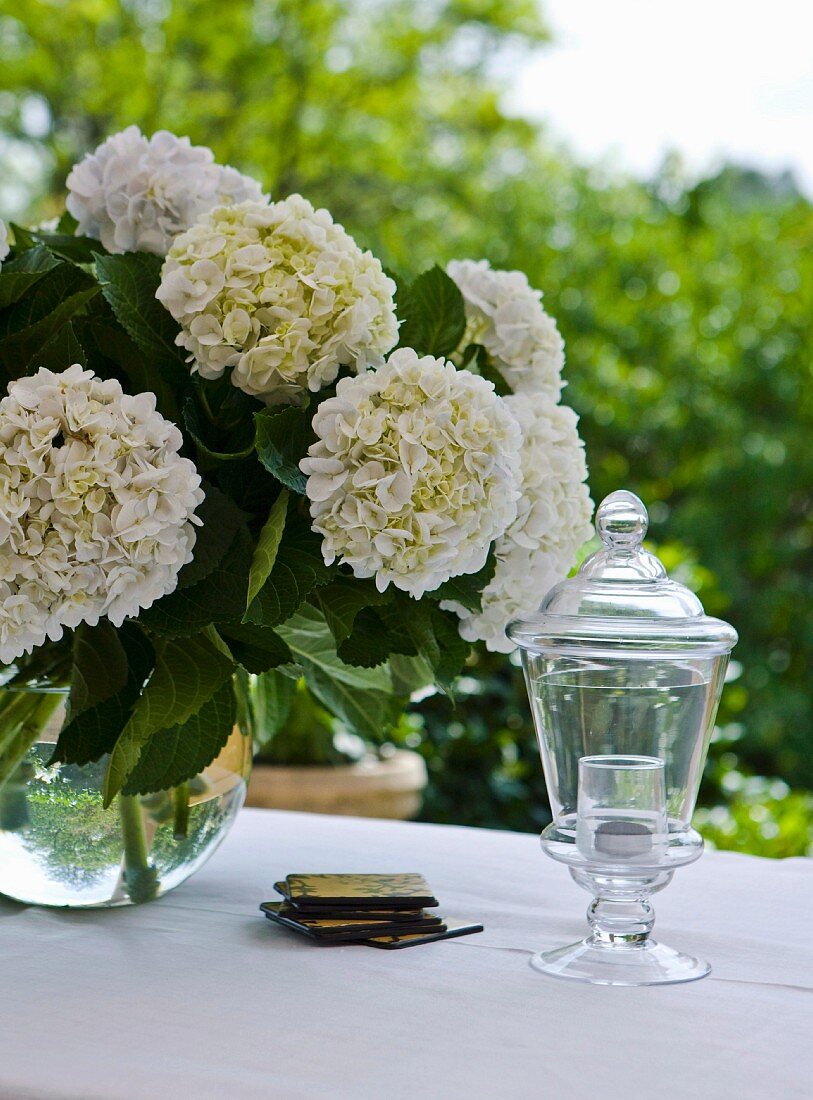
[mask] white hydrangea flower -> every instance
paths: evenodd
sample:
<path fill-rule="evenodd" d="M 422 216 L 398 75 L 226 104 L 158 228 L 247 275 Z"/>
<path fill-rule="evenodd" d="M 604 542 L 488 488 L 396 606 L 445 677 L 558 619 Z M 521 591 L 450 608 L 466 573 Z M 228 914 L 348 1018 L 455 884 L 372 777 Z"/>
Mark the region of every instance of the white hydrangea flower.
<path fill-rule="evenodd" d="M 518 424 L 490 383 L 445 361 L 406 348 L 395 351 L 383 368 L 339 381 L 336 396 L 321 403 L 312 422 L 318 439 L 299 466 L 308 476 L 307 488 L 314 530 L 323 536 L 323 555 L 328 564 L 339 558 L 360 578 L 374 577 L 380 592 L 391 584 L 419 598 L 453 576 L 478 571 L 485 563 L 490 545 L 516 518 L 519 487 L 521 433 Z"/>
<path fill-rule="evenodd" d="M 192 145 L 188 137 L 179 137 L 167 131 L 158 131 L 149 139 L 135 126 L 131 126 L 107 140 L 76 164 L 67 178 L 67 209 L 78 221 L 77 233 L 99 239 L 108 251 L 114 253 L 145 251 L 164 256 L 176 235 L 191 226 L 200 214 L 219 205 L 263 198 L 262 189 L 257 181 L 228 167 L 217 165 L 210 148 Z"/>
<path fill-rule="evenodd" d="M 157 412 L 153 393 L 126 395 L 116 380 L 101 380 L 78 364 L 57 375 L 46 368 L 9 384 L 7 396 L 0 400 L 0 662 L 5 664 L 84 621 L 94 625 L 104 614 L 117 626 L 175 588 L 179 569 L 193 558 L 195 509 L 204 498 L 194 463 L 178 454 L 183 439 L 178 428 Z"/>
<path fill-rule="evenodd" d="M 554 320 L 543 308 L 541 292 L 531 288 L 524 272 L 493 270 L 487 261 L 461 260 L 448 263 L 447 272 L 463 294 L 468 325 L 460 350 L 472 343 L 481 344 L 486 348 L 511 390 L 518 393 L 542 393 L 557 401 L 563 385 L 561 374 L 564 364 L 564 343 Z"/>
<path fill-rule="evenodd" d="M 515 521 L 495 545 L 496 563 L 495 575 L 482 594 L 482 611 L 476 614 L 454 603 L 441 604 L 461 616 L 460 633 L 468 641 L 483 640 L 489 650 L 508 653 L 514 648 L 504 629 L 512 619 L 535 610 L 549 589 L 568 575 L 580 546 L 591 537 L 592 502 L 585 482 L 587 475 L 584 447 L 577 430 L 578 418 L 571 408 L 556 404 L 543 394 L 521 394 L 504 398 L 522 429 L 522 492 Z"/>
<path fill-rule="evenodd" d="M 326 210 L 317 210 L 298 194 L 285 200 L 270 204 L 250 202 L 214 209 L 176 240 L 165 261 L 157 296 L 183 328 L 176 341 L 190 352 L 193 369 L 206 378 L 217 378 L 230 367 L 232 384 L 269 404 L 301 403 L 307 389 L 314 392 L 333 381 L 342 365 L 357 372 L 380 363 L 399 338 L 393 300 L 395 285 L 370 251 L 363 252 Z"/>
<path fill-rule="evenodd" d="M 8 239 L 8 233 L 7 226 L 1 218 L 0 221 L 0 267 L 2 267 L 2 262 L 6 257 L 10 251 L 10 247 Z"/>

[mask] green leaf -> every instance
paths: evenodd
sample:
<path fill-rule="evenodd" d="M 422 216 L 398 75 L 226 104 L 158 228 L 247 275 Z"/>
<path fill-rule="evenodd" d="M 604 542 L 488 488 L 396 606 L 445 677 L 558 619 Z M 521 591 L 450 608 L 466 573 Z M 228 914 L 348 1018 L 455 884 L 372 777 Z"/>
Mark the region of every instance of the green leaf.
<path fill-rule="evenodd" d="M 382 620 L 372 608 L 364 608 L 356 616 L 352 633 L 338 645 L 338 656 L 348 664 L 368 668 L 374 668 L 383 664 L 393 650 L 394 639 Z"/>
<path fill-rule="evenodd" d="M 332 583 L 316 590 L 310 600 L 322 613 L 338 646 L 351 634 L 356 617 L 362 609 L 375 606 L 379 606 L 387 601 L 387 595 L 378 591 L 373 581 L 339 575 Z"/>
<path fill-rule="evenodd" d="M 93 627 L 83 624 L 75 629 L 73 639 L 73 658 L 70 689 L 66 719 L 68 723 L 87 710 L 119 693 L 126 685 L 129 667 L 126 653 L 117 630 L 109 620 L 101 619 L 97 626 Z"/>
<path fill-rule="evenodd" d="M 392 692 L 392 682 L 388 668 L 364 669 L 347 665 L 337 657 L 334 639 L 324 618 L 315 608 L 306 605 L 277 629 L 302 667 L 308 686 L 324 706 L 364 737 L 380 739 L 394 719 L 397 703 Z"/>
<path fill-rule="evenodd" d="M 392 694 L 385 694 L 376 690 L 365 690 L 350 686 L 345 681 L 319 665 L 304 661 L 302 665 L 305 678 L 310 690 L 329 711 L 341 719 L 352 730 L 368 741 L 381 742 L 397 718 L 400 704 Z"/>
<path fill-rule="evenodd" d="M 76 218 L 66 210 L 62 214 L 59 219 L 57 225 L 57 231 L 62 234 L 74 236 L 78 227 L 78 222 Z"/>
<path fill-rule="evenodd" d="M 214 625 L 209 624 L 202 633 L 221 654 L 233 665 L 235 664 L 233 656 L 227 643 Z"/>
<path fill-rule="evenodd" d="M 42 278 L 47 269 L 37 271 L 11 271 L 3 270 L 0 274 L 0 308 L 5 308 L 15 303 Z"/>
<path fill-rule="evenodd" d="M 468 610 L 477 613 L 481 611 L 482 592 L 493 578 L 496 565 L 496 559 L 492 548 L 484 566 L 476 573 L 459 575 L 445 582 L 436 589 L 426 594 L 426 598 L 454 602 L 460 604 Z"/>
<path fill-rule="evenodd" d="M 54 255 L 60 258 L 76 264 L 92 264 L 96 255 L 104 251 L 100 242 L 92 238 L 72 235 L 60 232 L 47 233 L 32 230 L 31 237 L 42 246 L 46 248 Z"/>
<path fill-rule="evenodd" d="M 312 426 L 312 415 L 307 405 L 300 409 L 292 406 L 266 409 L 255 415 L 257 452 L 261 462 L 283 485 L 301 495 L 305 492 L 307 477 L 299 468 L 299 463 L 306 455 L 309 447 L 316 439 Z"/>
<path fill-rule="evenodd" d="M 244 621 L 264 626 L 273 626 L 288 619 L 300 606 L 313 589 L 330 581 L 334 573 L 334 567 L 325 565 L 321 550 L 321 538 L 312 531 L 308 520 L 296 515 L 290 515 L 281 539 L 272 569 L 265 583 L 246 611 Z"/>
<path fill-rule="evenodd" d="M 413 642 L 418 655 L 423 658 L 432 670 L 434 680 L 443 691 L 451 697 L 453 681 L 460 671 L 469 653 L 469 645 L 460 637 L 457 618 L 453 613 L 442 611 L 433 603 L 425 600 L 417 601 L 403 599 L 394 613 L 395 619 Z"/>
<path fill-rule="evenodd" d="M 432 669 L 422 657 L 392 654 L 389 661 L 394 693 L 398 696 L 408 699 L 414 692 L 434 684 L 435 680 Z"/>
<path fill-rule="evenodd" d="M 36 359 L 37 366 L 43 366 L 57 373 L 64 371 L 73 364 L 87 365 L 87 357 L 83 347 L 77 337 L 73 324 L 69 322 L 62 327 L 42 348 L 37 354 Z"/>
<path fill-rule="evenodd" d="M 137 763 L 122 790 L 125 795 L 146 794 L 175 787 L 203 771 L 222 750 L 234 728 L 236 717 L 236 700 L 231 682 L 227 679 L 201 708 L 184 722 L 158 731 L 151 736 L 142 750 Z"/>
<path fill-rule="evenodd" d="M 3 263 L 3 274 L 10 273 L 43 273 L 59 266 L 59 260 L 47 249 L 43 246 L 38 246 L 21 252 L 15 252 L 13 258 Z"/>
<path fill-rule="evenodd" d="M 32 231 L 13 222 L 9 222 L 9 226 L 13 233 L 14 237 L 14 249 L 27 250 L 33 249 L 36 245 L 36 241 Z"/>
<path fill-rule="evenodd" d="M 221 562 L 232 545 L 239 530 L 244 528 L 246 516 L 232 499 L 210 483 L 204 481 L 202 487 L 205 494 L 203 501 L 196 510 L 196 515 L 202 522 L 202 526 L 196 528 L 196 538 L 192 561 L 181 569 L 178 579 L 178 587 L 183 588 L 196 584 L 210 575 Z"/>
<path fill-rule="evenodd" d="M 98 293 L 99 289 L 85 273 L 69 264 L 60 264 L 44 274 L 33 287 L 15 306 L 0 313 L 0 371 L 7 381 L 21 377 L 31 366 L 38 367 L 37 355 L 69 320 L 85 311 L 87 306 Z"/>
<path fill-rule="evenodd" d="M 246 624 L 229 624 L 220 628 L 220 632 L 227 643 L 235 660 L 249 673 L 257 674 L 293 663 L 293 657 L 287 645 L 273 629 Z"/>
<path fill-rule="evenodd" d="M 96 253 L 107 253 L 100 242 L 92 238 L 75 235 L 73 231 L 77 224 L 69 215 L 64 214 L 55 232 L 49 232 L 24 228 L 12 223 L 15 241 L 15 250 L 32 251 L 38 249 L 45 249 L 57 258 L 76 264 L 92 264 Z"/>
<path fill-rule="evenodd" d="M 155 360 L 144 354 L 118 324 L 109 308 L 105 305 L 106 317 L 79 318 L 74 324 L 77 336 L 86 353 L 88 364 L 100 377 L 118 377 L 127 393 L 134 394 L 150 392 L 155 394 L 159 412 L 174 423 L 180 421 L 178 401 L 189 382 L 188 374 L 181 364 Z"/>
<path fill-rule="evenodd" d="M 217 434 L 224 438 L 217 440 L 211 438 L 215 431 L 215 426 L 207 424 L 199 404 L 199 399 L 190 394 L 183 405 L 183 422 L 186 433 L 193 439 L 199 451 L 214 463 L 231 462 L 248 457 L 254 451 L 254 431 L 253 420 L 249 418 L 230 426 L 227 431 L 220 430 Z M 223 408 L 219 406 L 217 419 L 219 424 L 224 414 Z M 240 391 L 233 389 L 234 394 L 239 395 Z M 252 410 L 255 402 L 251 401 Z"/>
<path fill-rule="evenodd" d="M 239 623 L 243 614 L 253 547 L 251 537 L 246 527 L 241 526 L 220 563 L 198 583 L 179 588 L 173 593 L 162 598 L 139 616 L 139 621 L 156 633 L 171 637 L 189 636 L 196 633 L 212 623 Z"/>
<path fill-rule="evenodd" d="M 51 340 L 65 322 L 75 316 L 83 313 L 88 305 L 99 292 L 96 287 L 71 295 L 45 319 L 29 329 L 8 338 L 2 339 L 2 359 L 10 378 L 20 377 L 23 371 L 14 367 L 14 361 L 25 360 L 27 368 L 37 369 L 40 365 L 39 353 L 48 354 L 46 350 Z"/>
<path fill-rule="evenodd" d="M 294 615 L 275 629 L 286 642 L 295 658 L 305 660 L 322 668 L 349 686 L 365 690 L 374 690 L 389 692 L 392 684 L 387 669 L 365 670 L 346 665 L 337 658 L 334 640 L 325 620 L 318 610 L 309 605 L 305 605 Z"/>
<path fill-rule="evenodd" d="M 512 392 L 502 373 L 498 370 L 487 350 L 483 345 L 471 344 L 463 351 L 462 366 L 472 370 L 493 384 L 496 393 L 500 396 L 507 396 Z"/>
<path fill-rule="evenodd" d="M 280 542 L 284 530 L 289 496 L 287 490 L 283 490 L 272 506 L 267 520 L 260 534 L 254 553 L 249 575 L 246 609 L 248 608 L 268 578 L 275 563 Z"/>
<path fill-rule="evenodd" d="M 461 292 L 451 278 L 440 267 L 436 266 L 421 275 L 407 288 L 401 290 L 399 298 L 400 314 L 404 320 L 400 330 L 399 347 L 413 347 L 419 354 L 446 357 L 454 352 L 463 338 L 466 326 L 464 301 Z"/>
<path fill-rule="evenodd" d="M 433 607 L 430 603 L 403 599 L 392 612 L 393 621 L 401 623 L 404 631 L 413 643 L 415 652 L 425 659 L 434 672 L 441 659 L 440 649 L 434 632 L 432 616 Z"/>
<path fill-rule="evenodd" d="M 155 297 L 160 281 L 161 257 L 146 253 L 128 253 L 121 255 L 101 255 L 97 253 L 95 257 L 97 275 L 104 295 L 122 326 L 144 353 L 159 360 L 178 362 L 179 354 L 175 341 L 179 329 L 170 314 Z"/>
<path fill-rule="evenodd" d="M 95 627 L 80 626 L 74 634 L 74 655 L 67 718 L 59 736 L 52 760 L 81 766 L 98 759 L 112 750 L 119 735 L 129 719 L 133 706 L 154 666 L 155 656 L 151 643 L 135 624 L 125 623 L 116 630 L 108 620 L 103 620 Z"/>
<path fill-rule="evenodd" d="M 18 335 L 53 317 L 56 312 L 61 317 L 65 312 L 64 307 L 73 297 L 82 293 L 95 295 L 99 289 L 89 275 L 67 263 L 59 263 L 49 270 L 36 272 L 39 276 L 31 289 L 13 310 L 6 310 L 0 317 L 0 336 L 4 339 Z M 59 327 L 52 324 L 52 331 Z"/>
<path fill-rule="evenodd" d="M 252 455 L 250 458 L 221 464 L 217 471 L 217 484 L 238 503 L 245 512 L 257 517 L 267 516 L 270 501 L 275 500 L 280 491 L 280 484 Z"/>
<path fill-rule="evenodd" d="M 459 619 L 452 613 L 432 608 L 432 624 L 440 656 L 434 668 L 436 681 L 450 698 L 454 699 L 453 688 L 454 681 L 462 671 L 471 649 L 470 644 L 461 637 L 459 630 Z"/>
<path fill-rule="evenodd" d="M 257 730 L 257 738 L 261 745 L 266 743 L 283 728 L 291 711 L 293 701 L 297 688 L 297 680 L 279 672 L 271 671 L 258 677 L 252 693 L 252 698 Z"/>
<path fill-rule="evenodd" d="M 112 752 L 105 777 L 103 790 L 104 806 L 108 805 L 121 789 L 136 766 L 143 748 L 155 732 L 188 722 L 232 675 L 234 665 L 213 642 L 202 634 L 185 640 L 161 639 L 157 641 L 155 668 Z"/>

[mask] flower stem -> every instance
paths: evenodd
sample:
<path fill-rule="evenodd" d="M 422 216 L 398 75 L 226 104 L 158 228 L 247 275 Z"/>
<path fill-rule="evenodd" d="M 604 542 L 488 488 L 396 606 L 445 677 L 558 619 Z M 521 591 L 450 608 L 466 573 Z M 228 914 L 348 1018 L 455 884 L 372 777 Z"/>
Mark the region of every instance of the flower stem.
<path fill-rule="evenodd" d="M 183 839 L 187 837 L 188 833 L 189 807 L 189 783 L 185 782 L 176 786 L 173 792 L 174 821 L 173 832 L 175 839 Z"/>
<path fill-rule="evenodd" d="M 14 831 L 24 828 L 28 821 L 27 788 L 35 769 L 26 759 L 31 746 L 41 740 L 53 714 L 65 698 L 60 692 L 4 691 L 0 697 L 0 830 Z"/>
<path fill-rule="evenodd" d="M 27 790 L 28 784 L 34 775 L 34 766 L 24 762 L 17 766 L 13 776 L 0 790 L 0 830 L 9 831 L 19 831 L 29 824 L 30 818 L 27 796 Z"/>
<path fill-rule="evenodd" d="M 32 746 L 42 734 L 53 714 L 63 701 L 63 695 L 58 692 L 48 692 L 36 693 L 21 692 L 19 702 L 14 700 L 0 716 L 0 720 L 4 727 L 0 735 L 2 750 L 0 754 L 0 789 L 7 783 Z"/>
<path fill-rule="evenodd" d="M 16 737 L 22 725 L 36 708 L 40 698 L 33 693 L 25 691 L 4 692 L 0 702 L 0 769 L 5 767 L 6 754 Z"/>
<path fill-rule="evenodd" d="M 212 410 L 207 397 L 203 388 L 201 387 L 196 390 L 199 401 L 204 413 L 210 424 L 215 425 L 217 424 L 217 419 Z"/>
<path fill-rule="evenodd" d="M 118 803 L 124 853 L 124 876 L 131 902 L 138 904 L 150 900 L 157 895 L 158 885 L 157 870 L 150 864 L 140 799 L 136 796 L 118 795 Z"/>

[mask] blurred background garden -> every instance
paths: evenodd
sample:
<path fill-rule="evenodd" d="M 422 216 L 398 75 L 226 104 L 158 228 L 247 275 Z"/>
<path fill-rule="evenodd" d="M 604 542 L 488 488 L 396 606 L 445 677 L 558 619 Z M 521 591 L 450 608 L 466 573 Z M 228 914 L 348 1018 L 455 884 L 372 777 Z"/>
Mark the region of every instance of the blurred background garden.
<path fill-rule="evenodd" d="M 551 34 L 544 7 L 530 0 L 42 0 L 0 0 L 0 216 L 38 222 L 62 211 L 61 181 L 79 156 L 131 122 L 150 133 L 163 126 L 213 148 L 218 159 L 260 178 L 276 198 L 297 190 L 330 212 L 393 269 L 411 276 L 437 260 L 487 257 L 495 267 L 524 269 L 558 322 L 567 346 L 567 400 L 580 413 L 594 501 L 620 486 L 636 491 L 650 507 L 650 537 L 668 568 L 699 592 L 708 612 L 729 619 L 741 634 L 701 794 L 696 824 L 715 845 L 772 856 L 809 854 L 813 849 L 813 691 L 808 678 L 813 649 L 813 395 L 810 349 L 813 339 L 813 207 L 791 171 L 731 161 L 700 177 L 673 152 L 657 168 L 637 175 L 573 151 L 548 130 L 544 97 L 528 111 L 518 101 L 515 75 L 532 61 L 544 70 Z M 456 707 L 437 695 L 418 702 L 393 737 L 424 754 L 431 779 L 422 816 L 428 820 L 533 831 L 548 820 L 544 784 L 519 668 L 504 657 L 477 650 L 458 685 Z M 584 95 L 600 99 L 603 89 L 583 71 Z"/>

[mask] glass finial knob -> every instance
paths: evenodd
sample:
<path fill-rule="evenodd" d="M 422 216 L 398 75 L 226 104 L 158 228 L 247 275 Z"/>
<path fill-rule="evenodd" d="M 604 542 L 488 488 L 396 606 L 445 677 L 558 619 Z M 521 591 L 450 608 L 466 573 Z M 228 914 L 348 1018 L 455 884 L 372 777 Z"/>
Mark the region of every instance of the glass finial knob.
<path fill-rule="evenodd" d="M 648 514 L 642 501 L 634 494 L 625 490 L 619 490 L 608 495 L 598 507 L 596 519 L 596 530 L 607 547 L 612 549 L 635 550 L 640 549 L 648 528 Z"/>

